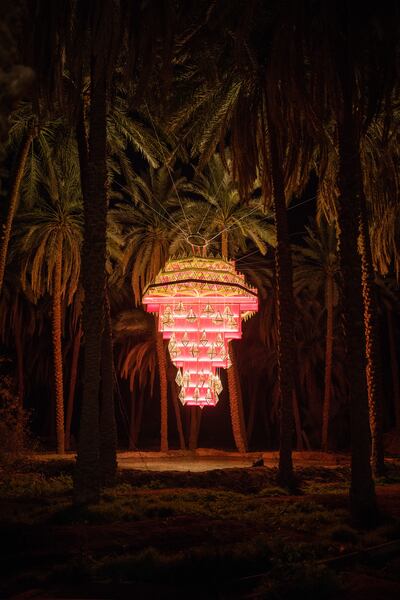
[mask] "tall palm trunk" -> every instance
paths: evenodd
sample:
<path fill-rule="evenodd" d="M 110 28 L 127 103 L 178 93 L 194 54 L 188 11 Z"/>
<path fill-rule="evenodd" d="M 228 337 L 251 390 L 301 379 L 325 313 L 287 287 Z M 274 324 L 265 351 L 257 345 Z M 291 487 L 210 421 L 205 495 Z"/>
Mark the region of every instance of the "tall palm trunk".
<path fill-rule="evenodd" d="M 278 374 L 281 404 L 280 411 L 280 439 L 278 480 L 280 484 L 288 488 L 294 487 L 294 480 L 292 454 L 293 421 L 292 404 L 292 391 L 294 387 L 295 351 L 294 324 L 295 305 L 293 295 L 292 260 L 288 227 L 283 176 L 277 144 L 277 136 L 272 118 L 268 118 L 269 134 L 269 144 L 273 190 L 273 204 L 276 227 L 277 243 L 275 255 L 277 286 L 278 342 Z"/>
<path fill-rule="evenodd" d="M 107 92 L 104 56 L 92 56 L 91 73 L 91 95 L 90 118 L 89 147 L 86 182 L 83 188 L 84 224 L 84 242 L 82 252 L 82 278 L 85 295 L 83 311 L 84 353 L 84 370 L 83 393 L 78 451 L 74 482 L 75 500 L 81 504 L 98 501 L 100 488 L 99 439 L 99 403 L 100 369 L 103 330 L 104 326 L 104 307 L 106 276 L 105 268 L 106 260 L 106 227 L 107 203 L 106 184 L 107 180 L 106 157 L 106 104 Z M 80 143 L 81 175 L 82 180 L 82 164 L 84 157 Z"/>
<path fill-rule="evenodd" d="M 392 310 L 387 310 L 388 328 L 390 355 L 392 385 L 393 400 L 395 419 L 395 424 L 396 430 L 400 432 L 400 386 L 399 367 L 395 331 L 395 324 Z"/>
<path fill-rule="evenodd" d="M 299 405 L 298 396 L 295 388 L 293 388 L 292 395 L 293 413 L 295 426 L 296 436 L 296 450 L 301 451 L 304 449 L 302 431 L 300 410 Z"/>
<path fill-rule="evenodd" d="M 366 200 L 363 192 L 360 196 L 361 209 L 360 220 L 360 233 L 359 237 L 362 261 L 362 286 L 363 292 L 367 366 L 366 370 L 369 402 L 369 414 L 372 444 L 371 458 L 373 471 L 375 476 L 382 476 L 385 472 L 383 436 L 383 420 L 382 416 L 384 391 L 383 386 L 382 367 L 379 324 L 371 249 L 370 241 Z"/>
<path fill-rule="evenodd" d="M 228 232 L 227 230 L 223 230 L 221 234 L 221 246 L 222 258 L 226 259 L 227 261 L 228 257 L 229 246 L 228 243 Z"/>
<path fill-rule="evenodd" d="M 325 361 L 324 386 L 324 395 L 322 415 L 322 425 L 321 446 L 323 451 L 328 451 L 329 429 L 329 425 L 332 391 L 332 369 L 333 347 L 333 337 L 334 297 L 334 280 L 332 274 L 328 272 L 326 286 L 326 307 L 327 311 L 326 324 Z"/>
<path fill-rule="evenodd" d="M 135 407 L 136 401 L 134 391 L 132 391 L 131 396 L 131 408 L 130 413 L 129 432 L 128 447 L 130 451 L 136 448 L 135 429 L 136 405 Z"/>
<path fill-rule="evenodd" d="M 165 452 L 168 451 L 168 406 L 167 402 L 168 396 L 168 386 L 167 375 L 166 358 L 163 340 L 162 333 L 158 332 L 156 334 L 156 346 L 158 365 L 159 373 L 160 395 L 161 435 L 160 450 Z"/>
<path fill-rule="evenodd" d="M 359 141 L 352 111 L 351 96 L 344 85 L 343 120 L 338 126 L 339 150 L 339 159 L 338 186 L 340 195 L 338 205 L 339 249 L 343 296 L 342 303 L 346 345 L 346 363 L 351 370 L 349 377 L 351 444 L 351 469 L 350 508 L 353 519 L 360 523 L 371 523 L 376 515 L 376 500 L 370 462 L 370 439 L 366 374 L 365 338 L 363 316 L 363 300 L 361 278 L 361 258 L 358 252 L 358 244 L 360 209 L 360 198 L 362 191 L 362 181 L 359 154 Z"/>
<path fill-rule="evenodd" d="M 144 396 L 142 392 L 139 396 L 137 412 L 135 420 L 134 433 L 134 441 L 135 445 L 134 447 L 136 448 L 139 442 L 139 438 L 141 430 L 143 416 L 144 406 Z"/>
<path fill-rule="evenodd" d="M 62 455 L 65 451 L 64 424 L 64 404 L 63 381 L 62 333 L 62 254 L 63 248 L 61 235 L 59 235 L 57 243 L 53 290 L 52 297 L 52 327 L 53 349 L 54 376 L 55 380 L 56 428 L 57 452 Z"/>
<path fill-rule="evenodd" d="M 193 451 L 198 447 L 198 441 L 201 421 L 202 415 L 202 409 L 197 406 L 191 406 L 190 409 L 190 420 L 189 443 L 189 449 Z"/>
<path fill-rule="evenodd" d="M 22 334 L 22 318 L 20 310 L 20 303 L 18 302 L 17 308 L 15 314 L 15 343 L 17 362 L 18 384 L 18 401 L 21 408 L 23 408 L 25 391 L 24 370 L 24 356 Z"/>
<path fill-rule="evenodd" d="M 231 341 L 229 344 L 229 353 L 232 365 L 227 371 L 227 375 L 229 396 L 231 420 L 233 434 L 235 443 L 237 450 L 241 453 L 247 452 L 247 443 L 245 427 L 243 406 L 242 397 L 235 350 Z"/>
<path fill-rule="evenodd" d="M 258 388 L 254 381 L 252 387 L 251 385 L 250 404 L 249 411 L 246 430 L 246 435 L 249 446 L 252 436 L 254 427 L 255 415 L 256 414 L 257 396 Z"/>
<path fill-rule="evenodd" d="M 65 446 L 68 451 L 70 449 L 71 439 L 71 427 L 74 405 L 75 393 L 77 378 L 82 332 L 81 325 L 80 324 L 74 338 L 72 352 L 70 376 L 69 389 L 67 404 L 66 414 L 65 437 Z"/>
<path fill-rule="evenodd" d="M 237 363 L 233 342 L 229 342 L 229 353 L 232 365 L 227 371 L 227 376 L 230 408 L 231 422 L 234 440 L 237 450 L 241 453 L 247 452 L 247 445 L 246 430 L 244 418 L 243 403 Z M 227 230 L 222 230 L 221 235 L 221 250 L 223 259 L 228 260 L 229 244 L 229 235 Z"/>
<path fill-rule="evenodd" d="M 177 390 L 175 379 L 173 375 L 176 372 L 171 367 L 168 369 L 168 373 L 171 374 L 170 379 L 170 387 L 172 400 L 175 413 L 176 420 L 180 446 L 181 451 L 186 449 L 185 439 L 184 435 L 182 422 L 181 409 L 179 400 Z"/>
<path fill-rule="evenodd" d="M 106 292 L 104 307 L 104 326 L 102 344 L 101 367 L 101 399 L 100 422 L 100 459 L 101 479 L 103 484 L 109 486 L 114 484 L 117 471 L 117 437 L 115 413 L 114 398 L 114 369 L 112 331 L 110 308 L 108 296 Z"/>
<path fill-rule="evenodd" d="M 0 244 L 0 295 L 1 293 L 3 284 L 6 265 L 7 261 L 8 251 L 14 217 L 17 209 L 21 184 L 24 173 L 29 150 L 33 137 L 33 131 L 29 131 L 26 135 L 19 152 L 14 177 L 11 188 L 6 221 L 2 232 Z"/>

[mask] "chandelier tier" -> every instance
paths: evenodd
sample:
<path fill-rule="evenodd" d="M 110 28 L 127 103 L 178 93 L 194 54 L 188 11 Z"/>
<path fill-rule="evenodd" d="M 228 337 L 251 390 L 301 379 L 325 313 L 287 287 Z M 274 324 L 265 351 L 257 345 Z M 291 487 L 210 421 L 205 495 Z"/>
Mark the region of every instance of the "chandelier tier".
<path fill-rule="evenodd" d="M 254 314 L 258 309 L 257 291 L 246 284 L 243 274 L 236 271 L 234 262 L 218 258 L 192 257 L 169 260 L 157 276 L 154 282 L 147 286 L 142 301 L 147 311 L 158 314 L 158 329 L 162 332 L 163 338 L 169 340 L 168 348 L 173 363 L 178 369 L 176 381 L 181 388 L 179 396 L 183 405 L 215 406 L 222 388 L 219 372 L 219 368 L 230 368 L 229 342 L 234 339 L 240 339 L 242 334 L 241 328 L 242 320 Z"/>

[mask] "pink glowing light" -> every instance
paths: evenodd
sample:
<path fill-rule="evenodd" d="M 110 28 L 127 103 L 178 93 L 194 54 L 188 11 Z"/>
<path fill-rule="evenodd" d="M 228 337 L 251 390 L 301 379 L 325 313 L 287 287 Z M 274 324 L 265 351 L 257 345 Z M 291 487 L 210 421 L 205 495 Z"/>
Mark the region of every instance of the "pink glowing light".
<path fill-rule="evenodd" d="M 158 314 L 158 327 L 164 338 L 169 340 L 168 347 L 172 361 L 178 369 L 176 380 L 181 389 L 179 396 L 183 404 L 200 406 L 215 405 L 222 390 L 219 369 L 230 367 L 229 350 L 229 342 L 234 339 L 240 339 L 242 334 L 241 328 L 242 320 L 248 318 L 258 310 L 258 300 L 256 290 L 245 283 L 244 276 L 236 271 L 234 262 L 218 259 L 194 256 L 187 258 L 169 260 L 153 282 L 146 288 L 143 303 L 147 311 Z"/>

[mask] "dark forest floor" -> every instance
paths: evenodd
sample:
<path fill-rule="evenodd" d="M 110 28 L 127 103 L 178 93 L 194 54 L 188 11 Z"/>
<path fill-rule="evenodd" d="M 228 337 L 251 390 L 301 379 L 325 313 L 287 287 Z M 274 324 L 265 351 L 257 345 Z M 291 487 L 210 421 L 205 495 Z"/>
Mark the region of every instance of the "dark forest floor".
<path fill-rule="evenodd" d="M 0 548 L 0 598 L 117 598 L 220 598 L 313 599 L 374 600 L 400 598 L 400 460 L 394 460 L 388 466 L 388 476 L 376 482 L 381 521 L 373 530 L 360 530 L 351 526 L 347 510 L 348 465 L 335 463 L 334 456 L 330 466 L 308 465 L 298 466 L 299 493 L 291 496 L 275 484 L 275 469 L 271 467 L 217 469 L 204 472 L 158 471 L 121 469 L 116 488 L 105 490 L 99 503 L 86 509 L 78 509 L 72 505 L 72 460 L 25 461 L 3 472 L 0 483 Z"/>

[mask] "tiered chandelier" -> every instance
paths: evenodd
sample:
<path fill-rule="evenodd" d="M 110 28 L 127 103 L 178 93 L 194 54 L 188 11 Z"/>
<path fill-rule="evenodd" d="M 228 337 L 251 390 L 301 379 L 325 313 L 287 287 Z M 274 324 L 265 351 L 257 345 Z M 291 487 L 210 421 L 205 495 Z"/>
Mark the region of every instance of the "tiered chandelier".
<path fill-rule="evenodd" d="M 186 258 L 169 260 L 153 282 L 145 290 L 143 302 L 148 312 L 158 313 L 158 329 L 162 332 L 163 338 L 169 340 L 168 347 L 172 361 L 178 369 L 176 381 L 181 388 L 179 396 L 183 405 L 208 406 L 215 406 L 218 401 L 222 388 L 219 372 L 220 368 L 229 368 L 230 364 L 228 343 L 232 340 L 241 338 L 241 321 L 258 311 L 258 300 L 256 290 L 245 283 L 244 276 L 236 271 L 234 262 L 218 258 L 193 256 Z"/>

